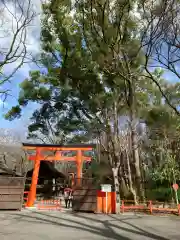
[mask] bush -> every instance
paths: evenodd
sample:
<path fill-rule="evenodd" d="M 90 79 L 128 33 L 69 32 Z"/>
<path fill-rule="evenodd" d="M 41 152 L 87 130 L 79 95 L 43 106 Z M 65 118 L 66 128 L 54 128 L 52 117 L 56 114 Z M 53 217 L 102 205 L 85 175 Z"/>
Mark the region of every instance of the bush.
<path fill-rule="evenodd" d="M 148 200 L 160 201 L 164 202 L 166 201 L 170 201 L 174 198 L 175 200 L 175 194 L 173 189 L 165 187 L 158 187 L 160 188 L 152 189 L 147 189 L 146 191 L 146 195 Z M 178 190 L 178 198 L 180 202 L 180 190 Z"/>

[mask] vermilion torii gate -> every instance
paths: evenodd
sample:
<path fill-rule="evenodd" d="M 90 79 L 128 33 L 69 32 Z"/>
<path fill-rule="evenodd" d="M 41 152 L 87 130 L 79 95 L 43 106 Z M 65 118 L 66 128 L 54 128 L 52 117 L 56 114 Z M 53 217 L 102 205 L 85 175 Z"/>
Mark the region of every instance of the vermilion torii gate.
<path fill-rule="evenodd" d="M 91 144 L 71 145 L 64 145 L 42 144 L 35 144 L 23 143 L 23 148 L 26 152 L 28 155 L 29 160 L 35 161 L 34 162 L 34 167 L 31 184 L 30 191 L 28 197 L 27 203 L 26 207 L 32 207 L 36 198 L 36 187 L 37 187 L 40 164 L 41 161 L 71 161 L 76 162 L 77 170 L 77 183 L 80 184 L 82 176 L 82 165 L 84 161 L 91 161 L 91 157 L 85 157 L 82 152 L 88 151 L 92 151 L 95 145 Z M 63 155 L 63 152 L 67 152 L 68 151 L 75 151 L 76 155 L 71 157 Z M 54 153 L 53 156 L 48 156 L 48 154 L 45 154 L 45 150 L 46 151 Z M 29 151 L 34 151 L 35 153 L 34 155 L 30 154 Z"/>

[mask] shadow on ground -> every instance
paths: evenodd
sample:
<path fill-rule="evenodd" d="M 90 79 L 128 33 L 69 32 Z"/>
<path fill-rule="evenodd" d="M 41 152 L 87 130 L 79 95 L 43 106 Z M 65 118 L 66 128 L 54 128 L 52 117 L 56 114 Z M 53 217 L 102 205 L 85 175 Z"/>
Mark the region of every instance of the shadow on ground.
<path fill-rule="evenodd" d="M 67 228 L 67 231 L 69 228 L 79 230 L 84 232 L 88 232 L 97 236 L 101 237 L 107 238 L 113 240 L 134 240 L 133 236 L 137 236 L 141 239 L 148 237 L 149 239 L 156 240 L 170 240 L 170 238 L 163 237 L 147 231 L 127 221 L 130 220 L 141 218 L 141 216 L 125 217 L 124 216 L 122 220 L 114 215 L 109 215 L 103 219 L 98 215 L 79 214 L 74 213 L 74 214 L 70 213 L 64 214 L 59 213 L 59 216 L 55 216 L 47 212 L 32 212 L 29 214 L 23 213 L 17 213 L 13 214 L 16 220 L 31 223 L 35 223 L 35 222 L 54 225 Z M 125 234 L 116 233 L 122 230 Z M 127 237 L 123 235 L 131 235 L 131 237 Z"/>

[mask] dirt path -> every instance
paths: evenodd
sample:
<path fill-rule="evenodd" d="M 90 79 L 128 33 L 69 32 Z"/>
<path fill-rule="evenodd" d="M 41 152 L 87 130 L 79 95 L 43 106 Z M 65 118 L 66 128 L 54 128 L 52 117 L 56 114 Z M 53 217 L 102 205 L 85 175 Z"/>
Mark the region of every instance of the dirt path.
<path fill-rule="evenodd" d="M 176 217 L 168 217 L 146 216 L 131 215 L 131 214 L 121 216 L 115 215 L 111 215 L 79 214 L 73 214 L 70 212 L 65 213 L 59 212 L 35 212 L 24 211 L 20 212 L 0 212 L 0 239 L 5 240 L 71 240 L 100 240 L 104 239 L 121 240 L 180 240 L 180 218 Z"/>

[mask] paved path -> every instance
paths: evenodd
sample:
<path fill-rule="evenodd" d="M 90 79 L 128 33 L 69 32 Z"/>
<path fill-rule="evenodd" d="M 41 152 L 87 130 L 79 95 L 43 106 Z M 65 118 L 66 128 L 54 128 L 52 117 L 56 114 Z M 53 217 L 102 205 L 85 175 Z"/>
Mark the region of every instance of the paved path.
<path fill-rule="evenodd" d="M 70 212 L 65 213 L 61 212 L 31 212 L 25 210 L 21 212 L 0 212 L 0 239 L 3 240 L 72 240 L 103 240 L 101 239 L 114 240 L 180 240 L 180 218 L 176 217 L 167 217 L 141 216 L 129 214 L 123 215 L 107 215 L 109 216 L 90 214 L 73 214 Z"/>

